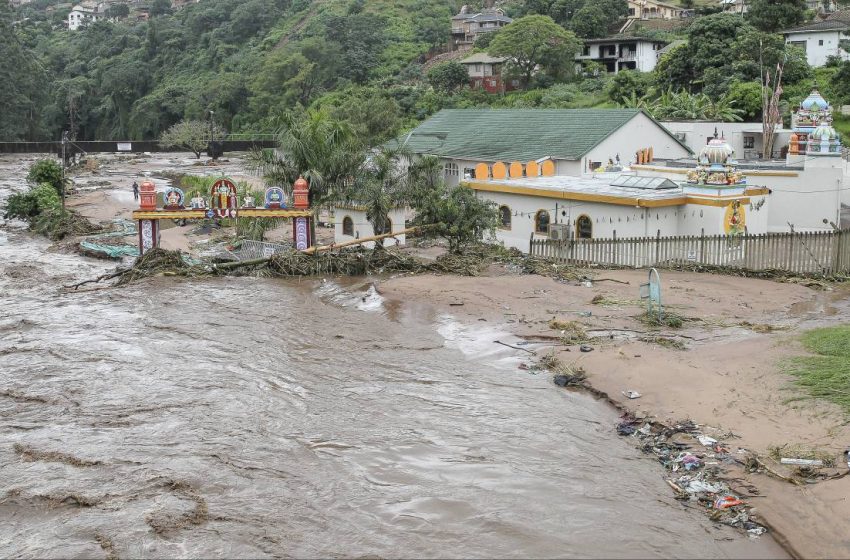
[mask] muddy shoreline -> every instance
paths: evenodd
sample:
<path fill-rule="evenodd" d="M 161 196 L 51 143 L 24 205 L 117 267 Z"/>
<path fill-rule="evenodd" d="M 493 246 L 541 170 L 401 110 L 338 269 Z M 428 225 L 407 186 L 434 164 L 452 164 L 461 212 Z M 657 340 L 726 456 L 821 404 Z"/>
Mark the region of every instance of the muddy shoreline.
<path fill-rule="evenodd" d="M 381 283 L 379 291 L 389 298 L 420 298 L 463 321 L 499 325 L 522 341 L 553 335 L 548 322 L 553 318 L 579 323 L 586 331 L 609 329 L 638 333 L 630 338 L 594 339 L 592 352 L 580 353 L 579 344 L 551 346 L 562 361 L 583 368 L 588 376 L 585 383 L 590 392 L 619 411 L 671 425 L 686 419 L 732 436 L 725 443 L 766 457 L 769 445 L 800 443 L 829 449 L 838 459 L 850 438 L 846 417 L 830 403 L 808 399 L 796 401 L 800 393 L 781 370 L 783 360 L 804 353 L 795 337 L 804 329 L 837 324 L 848 311 L 848 286 L 836 285 L 828 292 L 765 280 L 662 271 L 666 299 L 676 312 L 695 319 L 680 329 L 649 329 L 636 320 L 642 309 L 636 293 L 646 271 L 597 271 L 597 275 L 629 283 L 595 282 L 592 288 L 562 284 L 543 277 L 522 278 L 495 267 L 481 278 L 431 277 L 398 277 Z M 796 486 L 768 475 L 733 466 L 722 478 L 734 487 L 757 487 L 759 494 L 747 500 L 755 509 L 756 518 L 771 530 L 769 534 L 793 557 L 850 558 L 850 543 L 842 522 L 850 512 L 846 494 L 847 477 Z M 650 342 L 641 332 L 676 338 L 686 343 L 685 349 Z M 637 390 L 643 395 L 634 401 L 621 396 L 624 390 Z M 840 475 L 847 464 L 839 460 L 835 469 L 825 469 L 829 474 Z M 786 466 L 770 465 L 779 475 L 791 473 Z M 612 304 L 606 307 L 590 303 L 601 296 Z"/>

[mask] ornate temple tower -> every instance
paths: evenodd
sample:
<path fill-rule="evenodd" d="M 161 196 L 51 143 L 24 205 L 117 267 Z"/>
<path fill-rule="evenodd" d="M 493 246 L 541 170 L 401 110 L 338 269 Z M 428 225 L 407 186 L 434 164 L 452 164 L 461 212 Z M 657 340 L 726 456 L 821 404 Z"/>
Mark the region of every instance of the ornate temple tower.
<path fill-rule="evenodd" d="M 791 165 L 808 165 L 815 162 L 812 158 L 825 156 L 840 157 L 841 153 L 841 147 L 840 136 L 832 126 L 832 108 L 817 90 L 813 90 L 808 97 L 801 102 L 800 106 L 792 115 L 792 126 L 793 132 L 790 139 L 787 163 Z"/>

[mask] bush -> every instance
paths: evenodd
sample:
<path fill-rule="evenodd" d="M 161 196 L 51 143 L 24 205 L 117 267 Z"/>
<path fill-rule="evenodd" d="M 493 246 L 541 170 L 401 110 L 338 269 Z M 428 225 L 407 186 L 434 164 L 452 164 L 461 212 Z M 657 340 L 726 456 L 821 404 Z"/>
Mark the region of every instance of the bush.
<path fill-rule="evenodd" d="M 63 176 L 61 165 L 53 159 L 43 159 L 38 161 L 31 167 L 27 176 L 27 181 L 33 185 L 39 185 L 46 183 L 52 186 L 58 195 L 62 195 L 62 186 Z"/>
<path fill-rule="evenodd" d="M 26 193 L 17 193 L 10 196 L 7 202 L 6 210 L 4 215 L 6 219 L 18 219 L 28 221 L 38 215 L 38 202 L 32 192 Z"/>

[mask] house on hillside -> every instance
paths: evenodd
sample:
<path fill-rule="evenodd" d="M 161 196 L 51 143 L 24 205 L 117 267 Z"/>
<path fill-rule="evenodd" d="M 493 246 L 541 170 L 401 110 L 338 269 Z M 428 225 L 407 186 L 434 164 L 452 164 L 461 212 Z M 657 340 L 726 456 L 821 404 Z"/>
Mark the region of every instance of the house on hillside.
<path fill-rule="evenodd" d="M 677 19 L 683 17 L 684 9 L 680 6 L 655 0 L 628 0 L 628 9 L 629 11 L 628 18 L 633 19 Z"/>
<path fill-rule="evenodd" d="M 106 3 L 87 0 L 74 6 L 68 16 L 68 30 L 75 31 L 89 24 L 105 18 Z"/>
<path fill-rule="evenodd" d="M 502 93 L 517 89 L 520 85 L 520 80 L 503 78 L 502 68 L 507 59 L 504 57 L 493 57 L 485 53 L 476 53 L 460 61 L 460 62 L 467 70 L 472 88 L 480 88 L 492 93 Z"/>
<path fill-rule="evenodd" d="M 843 60 L 850 60 L 850 54 L 841 48 L 840 41 L 844 39 L 850 39 L 850 22 L 839 19 L 827 19 L 822 21 L 814 22 L 783 31 L 787 43 L 801 48 L 806 52 L 808 64 L 814 67 L 824 66 L 830 57 L 838 57 Z"/>
<path fill-rule="evenodd" d="M 412 153 L 419 156 L 432 155 L 442 159 L 446 182 L 451 186 L 457 185 L 461 180 L 489 175 L 515 163 L 540 174 L 546 173 L 579 177 L 609 163 L 638 161 L 638 153 L 653 153 L 654 157 L 676 159 L 691 156 L 691 151 L 649 115 L 639 109 L 447 109 L 439 112 L 408 134 L 397 139 Z"/>
<path fill-rule="evenodd" d="M 621 70 L 626 69 L 648 72 L 654 70 L 659 57 L 659 53 L 667 43 L 666 41 L 636 37 L 619 36 L 600 39 L 584 39 L 584 49 L 574 57 L 579 64 L 588 61 L 593 61 L 604 65 L 607 72 L 612 73 L 617 73 Z"/>
<path fill-rule="evenodd" d="M 497 8 L 486 8 L 480 12 L 470 13 L 467 6 L 463 6 L 459 14 L 452 17 L 451 22 L 451 50 L 471 48 L 478 36 L 498 30 L 512 22 L 512 18 L 505 16 L 502 10 Z"/>

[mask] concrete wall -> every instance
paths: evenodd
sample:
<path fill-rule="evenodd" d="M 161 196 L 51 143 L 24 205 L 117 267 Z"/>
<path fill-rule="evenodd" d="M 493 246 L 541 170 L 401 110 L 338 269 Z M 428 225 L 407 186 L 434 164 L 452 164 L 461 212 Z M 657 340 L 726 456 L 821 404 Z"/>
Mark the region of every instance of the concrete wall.
<path fill-rule="evenodd" d="M 796 171 L 788 170 L 742 170 L 747 176 L 749 185 L 766 187 L 771 190 L 767 223 L 767 232 L 789 232 L 792 225 L 795 231 L 828 231 L 832 229 L 828 222 L 839 223 L 840 207 L 843 186 L 848 186 L 845 170 L 846 164 L 839 157 L 826 157 L 815 163 L 813 158 L 808 158 L 805 169 Z M 633 169 L 641 176 L 666 177 L 678 182 L 684 181 L 688 169 L 651 166 L 637 166 Z"/>
<path fill-rule="evenodd" d="M 374 229 L 367 219 L 365 211 L 346 208 L 334 208 L 334 243 L 340 243 L 350 241 L 359 238 L 367 237 L 375 235 Z M 399 231 L 406 228 L 405 213 L 404 209 L 395 209 L 390 212 L 389 216 L 392 223 L 392 231 Z M 406 241 L 406 237 L 403 233 L 395 238 L 388 238 L 384 240 L 384 246 L 404 245 Z M 343 222 L 346 217 L 350 217 L 353 222 L 353 231 L 354 235 L 347 235 L 343 234 Z M 373 248 L 376 242 L 367 242 L 362 245 L 367 248 Z"/>
<path fill-rule="evenodd" d="M 660 228 L 662 236 L 678 235 L 677 215 L 685 210 L 681 207 L 652 209 L 593 202 L 566 201 L 561 199 L 539 197 L 517 194 L 476 191 L 476 195 L 480 198 L 493 201 L 500 206 L 506 206 L 511 210 L 511 227 L 497 229 L 497 239 L 507 247 L 514 247 L 527 253 L 529 249 L 529 243 L 534 227 L 534 219 L 538 211 L 545 210 L 549 212 L 551 223 L 568 224 L 574 236 L 576 221 L 582 215 L 588 216 L 593 224 L 593 238 L 611 238 L 616 233 L 616 237 L 643 237 L 656 235 Z M 547 239 L 548 235 L 534 234 L 535 239 Z"/>
<path fill-rule="evenodd" d="M 839 40 L 843 38 L 848 38 L 846 35 L 842 36 L 838 30 L 830 30 L 828 31 L 816 31 L 786 34 L 786 43 L 792 43 L 805 42 L 807 59 L 810 66 L 817 67 L 825 66 L 829 56 L 839 56 L 844 60 L 850 60 L 850 55 L 839 47 Z"/>
<path fill-rule="evenodd" d="M 589 162 L 596 162 L 607 163 L 608 159 L 614 159 L 618 153 L 624 165 L 634 161 L 636 152 L 641 149 L 652 147 L 655 159 L 677 159 L 691 156 L 687 150 L 683 147 L 661 127 L 644 114 L 638 114 L 624 126 L 603 141 L 586 155 L 582 163 L 584 173 L 590 173 Z M 558 169 L 558 175 L 562 174 Z"/>
<path fill-rule="evenodd" d="M 666 121 L 661 123 L 666 128 L 673 133 L 685 134 L 683 142 L 697 154 L 707 144 L 707 140 L 713 137 L 715 129 L 725 138 L 735 151 L 734 159 L 758 159 L 758 154 L 763 153 L 763 141 L 762 126 L 761 122 L 743 123 L 731 123 L 684 121 Z M 778 158 L 782 150 L 788 146 L 791 130 L 779 129 L 773 150 Z M 752 137 L 754 145 L 752 148 L 745 147 L 745 137 Z"/>

